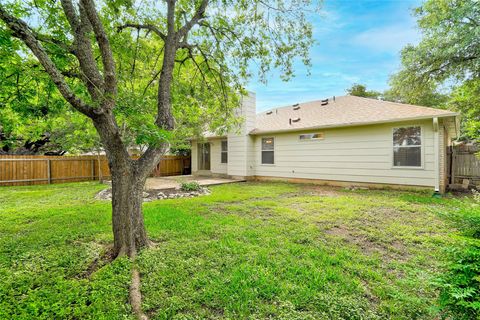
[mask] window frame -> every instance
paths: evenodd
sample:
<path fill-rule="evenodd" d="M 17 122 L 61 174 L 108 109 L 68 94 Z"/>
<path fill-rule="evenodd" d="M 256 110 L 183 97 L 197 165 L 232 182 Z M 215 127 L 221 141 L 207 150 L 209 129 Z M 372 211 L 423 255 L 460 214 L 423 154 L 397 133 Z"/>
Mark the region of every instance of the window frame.
<path fill-rule="evenodd" d="M 265 166 L 275 166 L 275 160 L 276 146 L 275 137 L 273 136 L 268 136 L 264 137 L 261 137 L 260 142 L 260 165 Z M 273 152 L 273 163 L 263 163 L 263 153 L 264 151 L 267 152 Z M 273 141 L 273 150 L 264 150 L 263 148 L 263 140 L 266 139 L 272 139 Z"/>
<path fill-rule="evenodd" d="M 228 140 L 226 139 L 222 140 L 221 139 L 220 146 L 220 163 L 223 164 L 228 164 Z M 227 155 L 226 156 L 226 162 L 223 162 L 223 154 Z M 223 150 L 223 145 L 224 141 L 226 144 L 226 150 Z"/>
<path fill-rule="evenodd" d="M 425 148 L 424 143 L 425 145 L 425 131 L 423 125 L 415 124 L 406 124 L 404 125 L 392 127 L 390 139 L 391 139 L 391 154 L 390 161 L 392 169 L 409 170 L 424 170 L 425 168 L 424 163 L 425 165 L 425 151 L 424 153 Z M 395 130 L 403 128 L 407 128 L 410 127 L 420 127 L 420 142 L 421 142 L 420 146 L 404 146 L 398 148 L 403 148 L 420 147 L 420 166 L 396 166 L 394 162 L 394 149 L 395 147 L 393 138 Z"/>

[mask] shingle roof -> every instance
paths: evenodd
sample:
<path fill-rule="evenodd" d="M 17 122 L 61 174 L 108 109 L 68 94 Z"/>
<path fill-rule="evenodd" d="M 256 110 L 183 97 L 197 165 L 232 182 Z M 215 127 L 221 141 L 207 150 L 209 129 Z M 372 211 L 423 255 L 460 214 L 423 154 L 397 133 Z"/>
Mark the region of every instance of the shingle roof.
<path fill-rule="evenodd" d="M 251 131 L 251 134 L 256 134 L 307 129 L 347 126 L 360 125 L 375 123 L 390 122 L 415 119 L 454 116 L 459 115 L 451 111 L 419 106 L 359 97 L 353 96 L 342 96 L 327 100 L 328 104 L 322 106 L 322 100 L 301 103 L 296 106 L 289 106 L 273 109 L 257 114 L 255 129 Z"/>

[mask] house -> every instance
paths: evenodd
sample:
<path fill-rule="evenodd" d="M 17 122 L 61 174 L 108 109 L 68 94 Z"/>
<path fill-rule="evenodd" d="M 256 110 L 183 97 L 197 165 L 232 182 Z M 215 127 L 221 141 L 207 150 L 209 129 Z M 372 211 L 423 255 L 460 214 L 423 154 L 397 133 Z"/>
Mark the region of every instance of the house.
<path fill-rule="evenodd" d="M 267 180 L 283 180 L 345 186 L 355 185 L 377 187 L 423 187 L 444 193 L 447 183 L 446 150 L 452 139 L 457 137 L 459 129 L 459 114 L 450 111 L 352 96 L 337 97 L 276 108 L 256 114 L 255 94 L 244 97 L 239 115 L 245 118 L 239 131 L 224 136 L 210 135 L 201 140 L 192 140 L 192 173 L 198 175 L 225 176 L 244 179 Z"/>

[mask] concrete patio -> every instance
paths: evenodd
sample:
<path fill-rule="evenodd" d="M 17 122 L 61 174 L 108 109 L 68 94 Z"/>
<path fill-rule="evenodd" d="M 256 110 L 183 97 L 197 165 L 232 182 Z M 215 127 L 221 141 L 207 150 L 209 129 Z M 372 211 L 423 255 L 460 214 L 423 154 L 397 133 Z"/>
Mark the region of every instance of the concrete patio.
<path fill-rule="evenodd" d="M 159 177 L 147 178 L 145 189 L 153 189 L 157 190 L 178 188 L 182 182 L 196 181 L 202 186 L 206 186 L 223 184 L 241 182 L 246 180 L 239 180 L 223 178 L 204 177 L 198 176 L 195 177 L 191 175 L 184 175 L 182 176 Z"/>

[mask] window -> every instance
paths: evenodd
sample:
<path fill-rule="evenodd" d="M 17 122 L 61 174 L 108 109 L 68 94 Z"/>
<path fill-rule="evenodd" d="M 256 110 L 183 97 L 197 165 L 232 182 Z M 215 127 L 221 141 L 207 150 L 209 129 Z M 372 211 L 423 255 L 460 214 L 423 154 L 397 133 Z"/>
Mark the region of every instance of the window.
<path fill-rule="evenodd" d="M 228 163 L 228 144 L 227 140 L 223 140 L 225 141 L 221 141 L 221 163 Z"/>
<path fill-rule="evenodd" d="M 408 127 L 396 128 L 393 129 L 393 167 L 422 167 L 422 150 L 421 127 L 417 126 Z"/>
<path fill-rule="evenodd" d="M 311 140 L 320 140 L 324 139 L 324 134 L 322 133 L 312 133 L 308 134 L 303 134 L 299 135 L 299 139 L 302 141 Z"/>
<path fill-rule="evenodd" d="M 262 144 L 261 155 L 262 159 L 261 163 L 264 164 L 274 164 L 274 138 L 270 137 L 271 138 L 262 138 Z"/>

